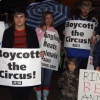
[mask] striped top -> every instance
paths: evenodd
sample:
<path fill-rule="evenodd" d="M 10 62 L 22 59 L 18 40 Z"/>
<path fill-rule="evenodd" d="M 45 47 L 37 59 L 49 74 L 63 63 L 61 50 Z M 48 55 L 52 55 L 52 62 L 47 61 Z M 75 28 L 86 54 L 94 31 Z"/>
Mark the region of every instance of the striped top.
<path fill-rule="evenodd" d="M 20 31 L 15 29 L 14 34 L 14 44 L 13 48 L 26 48 L 27 47 L 26 40 L 26 30 L 25 29 Z"/>

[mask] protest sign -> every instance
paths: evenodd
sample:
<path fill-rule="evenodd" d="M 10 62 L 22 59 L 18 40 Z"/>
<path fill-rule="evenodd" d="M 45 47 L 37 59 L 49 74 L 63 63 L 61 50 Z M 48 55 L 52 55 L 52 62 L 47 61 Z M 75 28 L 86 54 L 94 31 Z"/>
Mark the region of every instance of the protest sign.
<path fill-rule="evenodd" d="M 42 67 L 45 68 L 53 70 L 58 70 L 58 64 L 60 60 L 60 42 L 59 35 L 57 33 L 49 31 L 46 31 L 46 32 L 41 42 L 41 48 L 43 52 L 44 50 L 44 56 L 42 60 Z"/>
<path fill-rule="evenodd" d="M 93 57 L 91 56 L 89 56 L 88 60 L 87 69 L 90 70 L 94 70 L 93 61 Z"/>
<path fill-rule="evenodd" d="M 5 29 L 5 27 L 4 22 L 0 21 L 0 48 L 2 44 L 2 41 L 3 33 Z"/>
<path fill-rule="evenodd" d="M 41 58 L 39 57 L 39 53 L 40 49 L 16 49 L 0 48 L 0 85 L 9 86 L 15 87 L 32 86 L 41 84 Z"/>
<path fill-rule="evenodd" d="M 100 72 L 92 70 L 81 70 L 83 69 L 80 70 L 79 83 L 78 96 L 78 100 L 100 100 Z"/>
<path fill-rule="evenodd" d="M 95 24 L 92 22 L 85 21 L 75 20 L 69 20 L 71 21 L 67 21 L 65 25 L 66 33 L 64 43 L 64 47 L 77 48 L 82 49 L 86 49 L 90 50 L 90 39 L 92 36 L 92 34 L 94 30 Z"/>

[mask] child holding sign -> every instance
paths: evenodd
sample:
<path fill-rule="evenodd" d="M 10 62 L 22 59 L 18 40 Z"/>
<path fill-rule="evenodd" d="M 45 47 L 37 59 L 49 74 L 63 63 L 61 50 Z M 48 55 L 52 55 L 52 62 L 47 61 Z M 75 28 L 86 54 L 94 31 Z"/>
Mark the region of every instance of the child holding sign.
<path fill-rule="evenodd" d="M 42 43 L 45 41 L 44 38 L 46 39 L 47 38 L 43 36 L 46 34 L 46 30 L 49 31 L 54 32 L 54 34 L 58 34 L 57 30 L 54 28 L 54 20 L 53 15 L 50 11 L 46 11 L 46 13 L 45 11 L 42 17 L 41 26 L 36 28 L 36 31 L 38 38 L 41 49 L 42 47 Z M 36 92 L 37 100 L 42 100 L 41 98 L 42 94 L 41 96 L 42 88 L 43 86 L 43 100 L 48 100 L 47 99 L 49 93 L 50 85 L 51 81 L 50 83 L 51 79 L 51 78 L 53 70 L 45 68 L 42 68 L 41 75 L 41 86 L 36 87 Z M 51 50 L 53 49 L 51 48 L 50 48 Z"/>
<path fill-rule="evenodd" d="M 78 72 L 77 67 L 78 66 L 76 58 L 71 58 L 73 59 L 69 59 L 67 65 L 68 65 L 68 69 L 61 74 L 63 75 L 59 78 L 58 83 L 59 88 L 61 88 L 61 95 L 59 99 L 60 100 L 77 100 L 78 92 L 78 80 L 79 76 Z"/>

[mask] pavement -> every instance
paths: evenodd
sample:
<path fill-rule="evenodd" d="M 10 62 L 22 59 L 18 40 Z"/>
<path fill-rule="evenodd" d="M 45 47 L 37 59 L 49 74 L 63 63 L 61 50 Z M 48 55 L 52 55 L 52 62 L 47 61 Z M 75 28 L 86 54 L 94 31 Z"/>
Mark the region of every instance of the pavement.
<path fill-rule="evenodd" d="M 48 100 L 58 100 L 60 94 L 60 90 L 57 85 L 58 80 L 61 73 L 59 72 L 54 71 L 51 79 L 51 84 L 50 93 L 48 97 Z M 13 100 L 11 98 L 11 94 L 10 93 L 6 87 L 0 86 L 0 100 Z M 34 89 L 31 89 L 29 96 L 29 100 L 37 100 L 36 97 L 36 95 Z"/>

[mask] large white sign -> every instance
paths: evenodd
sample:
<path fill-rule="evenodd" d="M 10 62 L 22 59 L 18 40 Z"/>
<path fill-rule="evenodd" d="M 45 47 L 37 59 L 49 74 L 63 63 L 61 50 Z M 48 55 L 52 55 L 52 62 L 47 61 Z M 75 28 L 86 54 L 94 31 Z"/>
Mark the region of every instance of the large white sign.
<path fill-rule="evenodd" d="M 66 35 L 65 36 L 64 47 L 77 48 L 82 49 L 86 49 L 90 50 L 90 38 L 92 37 L 94 28 L 95 27 L 95 23 L 86 21 L 74 20 L 69 20 L 71 21 L 67 21 L 65 25 Z"/>
<path fill-rule="evenodd" d="M 41 58 L 39 57 L 39 53 L 40 49 L 12 49 L 4 48 L 0 48 L 0 85 L 10 86 L 17 87 L 17 86 L 19 87 L 28 86 L 32 86 L 41 84 Z"/>
<path fill-rule="evenodd" d="M 41 47 L 44 52 L 44 58 L 42 60 L 42 66 L 43 68 L 47 68 L 53 70 L 58 70 L 58 64 L 60 60 L 60 42 L 59 35 L 56 33 L 50 31 L 46 31 L 45 37 L 43 38 L 42 42 L 42 46 Z"/>
<path fill-rule="evenodd" d="M 5 29 L 5 27 L 4 22 L 0 21 L 0 48 L 2 44 L 2 41 L 3 33 Z"/>
<path fill-rule="evenodd" d="M 91 70 L 81 70 L 83 69 L 80 70 L 79 83 L 78 98 L 78 100 L 100 100 L 100 72 Z"/>

